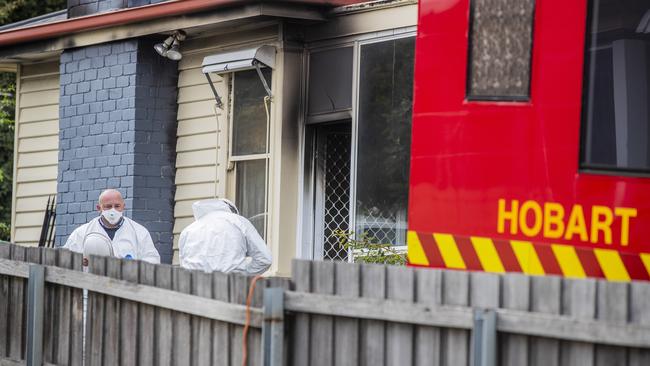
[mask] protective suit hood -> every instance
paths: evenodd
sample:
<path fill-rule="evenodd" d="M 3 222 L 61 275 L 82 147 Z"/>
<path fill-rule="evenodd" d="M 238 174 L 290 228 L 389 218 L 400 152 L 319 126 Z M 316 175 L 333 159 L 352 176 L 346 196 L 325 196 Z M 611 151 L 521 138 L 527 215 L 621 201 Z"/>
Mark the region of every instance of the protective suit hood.
<path fill-rule="evenodd" d="M 253 275 L 264 273 L 272 263 L 272 255 L 266 244 L 254 227 L 247 219 L 239 215 L 236 208 L 230 201 L 223 199 L 209 199 L 196 202 L 192 205 L 195 221 L 182 231 L 179 238 L 179 251 L 180 265 L 185 268 L 192 269 L 198 269 L 208 272 L 217 271 L 227 273 L 232 272 Z"/>
<path fill-rule="evenodd" d="M 194 217 L 197 221 L 209 213 L 214 212 L 222 212 L 233 213 L 238 214 L 238 210 L 233 203 L 226 199 L 207 199 L 192 203 L 192 208 Z"/>

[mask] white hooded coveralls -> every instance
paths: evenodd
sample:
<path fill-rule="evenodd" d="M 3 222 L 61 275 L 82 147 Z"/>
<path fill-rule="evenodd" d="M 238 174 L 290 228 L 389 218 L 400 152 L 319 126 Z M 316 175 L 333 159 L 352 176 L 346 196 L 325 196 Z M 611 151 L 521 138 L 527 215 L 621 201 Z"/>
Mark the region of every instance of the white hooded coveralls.
<path fill-rule="evenodd" d="M 192 205 L 195 221 L 181 232 L 179 241 L 180 257 L 180 265 L 185 268 L 192 269 L 200 269 L 206 272 L 217 271 L 227 273 L 232 272 L 253 275 L 262 274 L 270 267 L 272 260 L 272 255 L 266 244 L 253 225 L 245 218 L 232 212 L 227 203 L 219 199 L 211 199 L 196 202 Z"/>
<path fill-rule="evenodd" d="M 84 253 L 84 239 L 91 233 L 102 235 L 112 243 L 113 252 L 116 257 L 123 258 L 129 257 L 133 259 L 141 260 L 155 264 L 160 263 L 160 255 L 155 247 L 150 234 L 146 228 L 132 220 L 126 217 L 120 228 L 116 232 L 112 241 L 102 226 L 99 221 L 102 217 L 98 217 L 75 229 L 69 237 L 63 247 L 72 251 Z"/>

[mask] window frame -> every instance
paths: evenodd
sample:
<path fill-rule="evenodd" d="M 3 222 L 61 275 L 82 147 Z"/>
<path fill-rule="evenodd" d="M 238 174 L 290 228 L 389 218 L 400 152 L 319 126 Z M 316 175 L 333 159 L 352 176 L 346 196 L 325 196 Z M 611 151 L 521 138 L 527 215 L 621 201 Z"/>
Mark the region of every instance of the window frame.
<path fill-rule="evenodd" d="M 591 142 L 589 142 L 589 119 L 592 112 L 589 107 L 593 105 L 594 96 L 589 87 L 592 80 L 597 71 L 595 66 L 595 62 L 589 56 L 591 50 L 596 50 L 612 48 L 612 45 L 606 45 L 598 46 L 595 42 L 593 34 L 597 31 L 598 24 L 592 24 L 594 17 L 598 16 L 599 9 L 594 10 L 594 0 L 587 0 L 586 5 L 586 19 L 584 31 L 583 62 L 583 67 L 581 93 L 580 129 L 579 134 L 580 138 L 578 146 L 578 173 L 583 174 L 611 176 L 622 176 L 640 178 L 650 178 L 650 166 L 647 170 L 640 169 L 615 167 L 615 166 L 587 162 L 587 151 L 591 146 Z"/>
<path fill-rule="evenodd" d="M 311 60 L 312 54 L 340 49 L 348 48 L 352 48 L 352 83 L 354 83 L 355 72 L 354 67 L 354 59 L 356 56 L 356 47 L 355 42 L 347 42 L 321 47 L 310 48 L 306 50 L 305 59 L 306 67 L 305 78 L 306 76 L 305 84 L 306 86 L 304 100 L 305 115 L 307 124 L 331 122 L 333 121 L 347 119 L 351 118 L 351 115 L 354 108 L 354 95 L 351 94 L 350 107 L 346 108 L 340 108 L 332 111 L 316 112 L 311 112 L 309 109 L 309 100 L 310 102 L 309 88 L 311 73 Z"/>
<path fill-rule="evenodd" d="M 353 239 L 358 239 L 356 230 L 357 216 L 356 204 L 357 198 L 358 147 L 359 143 L 358 139 L 359 117 L 359 101 L 360 79 L 361 53 L 361 47 L 365 45 L 390 41 L 406 38 L 416 38 L 416 31 L 408 32 L 409 31 L 391 35 L 380 35 L 370 38 L 357 40 L 355 46 L 353 70 L 353 101 L 352 106 L 353 110 L 352 129 L 352 137 L 351 178 L 350 201 L 351 206 L 350 211 L 350 220 L 349 227 L 354 229 L 353 234 Z M 407 252 L 407 247 L 406 236 L 401 245 L 395 244 L 391 248 L 398 252 Z M 408 230 L 408 219 L 406 222 Z M 414 75 L 412 80 L 415 82 Z"/>
<path fill-rule="evenodd" d="M 267 118 L 266 125 L 266 153 L 235 155 L 233 154 L 234 138 L 234 109 L 235 97 L 234 93 L 236 86 L 236 74 L 241 71 L 230 73 L 229 82 L 229 91 L 228 89 L 230 103 L 229 108 L 230 113 L 228 115 L 228 161 L 231 162 L 260 159 L 266 158 L 266 159 L 270 158 L 270 129 L 271 121 Z M 271 71 L 271 80 L 273 80 L 274 69 L 269 68 Z M 269 109 L 269 114 L 272 115 L 270 107 Z M 270 85 L 271 90 L 274 88 Z"/>
<path fill-rule="evenodd" d="M 471 75 L 472 68 L 471 64 L 473 44 L 472 37 L 473 31 L 475 27 L 474 20 L 475 9 L 476 5 L 475 0 L 469 0 L 469 8 L 467 48 L 465 80 L 465 100 L 468 102 L 501 102 L 524 103 L 528 103 L 532 102 L 533 65 L 534 59 L 535 35 L 536 13 L 538 0 L 533 0 L 533 5 L 531 29 L 531 40 L 529 53 L 528 74 L 528 82 L 527 95 L 523 96 L 514 96 L 500 95 L 486 96 L 470 94 L 472 80 Z"/>
<path fill-rule="evenodd" d="M 272 107 L 272 103 L 269 103 L 269 115 L 266 121 L 266 153 L 238 155 L 233 155 L 234 137 L 234 113 L 235 93 L 237 74 L 239 71 L 229 73 L 228 84 L 229 107 L 228 120 L 227 167 L 227 171 L 232 171 L 232 184 L 229 190 L 230 196 L 237 202 L 237 191 L 238 163 L 247 161 L 264 160 L 265 164 L 264 212 L 266 213 L 264 220 L 263 232 L 259 234 L 268 242 L 269 226 L 269 193 L 271 146 L 271 141 Z M 273 92 L 273 83 L 275 71 L 273 68 L 267 68 L 270 70 L 271 82 L 269 86 Z M 263 87 L 260 80 L 258 80 L 262 89 Z"/>
<path fill-rule="evenodd" d="M 359 116 L 358 117 L 360 50 L 362 45 L 383 42 L 403 38 L 416 37 L 417 31 L 417 26 L 408 26 L 375 32 L 321 41 L 306 45 L 306 50 L 303 60 L 305 67 L 302 86 L 304 92 L 301 101 L 303 108 L 302 113 L 300 152 L 300 192 L 299 205 L 301 215 L 306 214 L 305 208 L 311 209 L 310 214 L 313 214 L 313 208 L 310 208 L 314 197 L 314 192 L 306 187 L 305 180 L 313 174 L 313 166 L 307 167 L 305 160 L 311 156 L 307 150 L 310 146 L 306 132 L 306 127 L 310 125 L 335 121 L 345 119 L 350 119 L 351 127 L 350 195 L 349 220 L 348 224 L 350 228 L 356 227 L 356 205 L 357 181 L 356 177 L 357 169 L 358 126 Z M 309 56 L 311 52 L 353 46 L 352 85 L 352 105 L 351 110 L 329 113 L 310 115 L 307 109 L 309 87 Z M 298 239 L 299 243 L 297 253 L 300 258 L 319 259 L 319 254 L 315 252 L 313 239 L 307 239 L 315 233 L 314 221 L 301 216 L 298 223 Z M 393 246 L 394 250 L 405 253 L 407 248 L 405 240 L 404 245 Z M 353 261 L 353 256 L 349 255 L 348 261 Z M 356 234 L 352 237 L 357 239 Z"/>

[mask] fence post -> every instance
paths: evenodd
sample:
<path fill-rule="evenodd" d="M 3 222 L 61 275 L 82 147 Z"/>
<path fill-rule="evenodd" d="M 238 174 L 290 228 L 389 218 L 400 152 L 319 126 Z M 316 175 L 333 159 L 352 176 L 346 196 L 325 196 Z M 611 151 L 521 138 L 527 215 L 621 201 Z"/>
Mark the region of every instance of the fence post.
<path fill-rule="evenodd" d="M 496 358 L 497 354 L 496 350 L 497 344 L 496 339 L 497 335 L 496 328 L 496 311 L 489 309 L 476 309 L 474 312 L 474 325 L 472 331 L 472 352 L 473 366 L 496 366 Z"/>
<path fill-rule="evenodd" d="M 262 339 L 263 361 L 263 366 L 279 366 L 283 365 L 284 337 L 284 288 L 266 288 L 264 291 L 264 319 L 262 331 Z"/>
<path fill-rule="evenodd" d="M 27 335 L 27 339 L 26 360 L 27 366 L 39 366 L 43 364 L 43 321 L 44 299 L 45 266 L 32 264 L 29 268 L 28 291 Z"/>

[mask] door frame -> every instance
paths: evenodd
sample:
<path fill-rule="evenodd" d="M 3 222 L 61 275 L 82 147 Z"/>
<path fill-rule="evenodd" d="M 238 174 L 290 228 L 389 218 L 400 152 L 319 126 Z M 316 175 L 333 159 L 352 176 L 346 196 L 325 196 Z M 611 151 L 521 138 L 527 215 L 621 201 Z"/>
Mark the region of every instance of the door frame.
<path fill-rule="evenodd" d="M 352 130 L 353 126 L 350 118 L 328 122 L 311 124 L 305 127 L 305 167 L 303 187 L 303 242 L 303 253 L 308 255 L 305 259 L 322 260 L 324 256 L 325 244 L 324 236 L 325 232 L 324 221 L 325 199 L 325 177 L 326 169 L 318 166 L 321 161 L 319 154 L 325 153 L 325 138 L 327 129 L 338 130 L 347 130 L 350 134 L 350 182 L 352 178 L 352 154 L 353 150 Z M 349 210 L 352 206 L 352 183 L 350 188 L 348 207 L 348 228 L 353 221 L 352 214 Z"/>
<path fill-rule="evenodd" d="M 351 171 L 350 184 L 349 230 L 355 231 L 356 209 L 356 185 L 358 130 L 358 99 L 360 55 L 359 50 L 362 45 L 394 39 L 416 36 L 417 26 L 413 25 L 360 34 L 351 35 L 338 38 L 316 41 L 305 45 L 307 50 L 303 55 L 302 91 L 300 125 L 300 168 L 299 177 L 301 190 L 298 194 L 299 216 L 297 222 L 297 232 L 296 257 L 302 259 L 315 259 L 313 238 L 315 224 L 313 219 L 314 197 L 313 193 L 308 187 L 313 180 L 314 136 L 310 126 L 325 123 L 339 121 L 345 118 L 349 118 L 351 122 L 351 156 L 350 167 Z M 310 52 L 353 46 L 352 75 L 352 105 L 350 109 L 316 115 L 308 115 L 307 106 L 309 91 L 309 60 Z M 348 261 L 352 261 L 351 255 Z"/>

